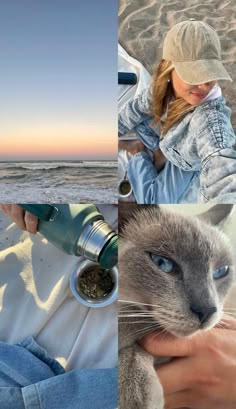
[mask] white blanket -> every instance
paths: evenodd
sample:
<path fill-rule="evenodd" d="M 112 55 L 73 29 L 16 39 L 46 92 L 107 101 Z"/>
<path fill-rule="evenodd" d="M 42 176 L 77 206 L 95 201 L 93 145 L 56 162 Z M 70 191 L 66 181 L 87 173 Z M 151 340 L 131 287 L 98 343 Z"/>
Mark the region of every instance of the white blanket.
<path fill-rule="evenodd" d="M 34 236 L 22 231 L 4 215 L 0 211 L 0 341 L 13 343 L 25 337 L 30 335 L 68 370 L 78 368 L 105 368 L 117 366 L 117 314 L 116 303 L 103 308 L 88 308 L 79 303 L 72 295 L 69 284 L 70 275 L 79 259 L 77 257 L 65 254 L 49 243 L 38 233 Z M 117 209 L 115 205 L 99 205 L 99 209 L 104 214 L 106 221 L 117 228 Z"/>

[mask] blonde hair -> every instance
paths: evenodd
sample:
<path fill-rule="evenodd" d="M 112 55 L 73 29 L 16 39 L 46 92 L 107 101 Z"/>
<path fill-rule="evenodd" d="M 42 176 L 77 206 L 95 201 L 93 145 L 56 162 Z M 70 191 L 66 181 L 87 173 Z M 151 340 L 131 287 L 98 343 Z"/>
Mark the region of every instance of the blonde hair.
<path fill-rule="evenodd" d="M 161 60 L 155 72 L 153 77 L 152 96 L 152 111 L 154 118 L 154 123 L 157 123 L 159 126 L 163 135 L 165 135 L 169 129 L 189 112 L 196 108 L 186 102 L 183 98 L 177 98 L 172 101 L 174 95 L 174 91 L 172 87 L 171 78 L 171 73 L 174 67 L 171 61 Z M 161 117 L 166 111 L 167 116 L 164 122 L 162 124 Z"/>

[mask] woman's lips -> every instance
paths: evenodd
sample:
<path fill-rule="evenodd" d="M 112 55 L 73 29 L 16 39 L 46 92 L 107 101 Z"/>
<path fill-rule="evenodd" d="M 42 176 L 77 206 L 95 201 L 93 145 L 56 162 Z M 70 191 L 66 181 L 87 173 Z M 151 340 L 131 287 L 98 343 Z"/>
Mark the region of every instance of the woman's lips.
<path fill-rule="evenodd" d="M 204 99 L 207 95 L 207 93 L 203 94 L 191 92 L 191 94 L 199 98 Z"/>

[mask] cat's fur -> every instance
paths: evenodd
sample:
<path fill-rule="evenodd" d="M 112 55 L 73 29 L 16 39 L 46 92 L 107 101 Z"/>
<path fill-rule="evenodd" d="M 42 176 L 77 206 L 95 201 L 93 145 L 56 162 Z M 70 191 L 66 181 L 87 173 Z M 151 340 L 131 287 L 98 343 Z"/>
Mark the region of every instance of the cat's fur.
<path fill-rule="evenodd" d="M 119 299 L 134 302 L 132 303 L 119 302 L 119 409 L 163 409 L 164 405 L 163 393 L 154 368 L 154 358 L 140 347 L 136 341 L 145 334 L 152 331 L 160 325 L 162 329 L 166 329 L 175 336 L 187 336 L 193 334 L 197 331 L 212 328 L 220 319 L 222 315 L 223 302 L 233 281 L 234 268 L 232 250 L 228 239 L 214 224 L 222 224 L 232 210 L 232 205 L 217 205 L 199 216 L 186 216 L 155 206 L 141 206 L 124 204 L 120 206 L 119 219 L 121 223 L 119 243 Z M 154 253 L 175 261 L 178 266 L 178 274 L 165 273 L 159 269 L 150 257 L 150 253 Z M 190 309 L 192 305 L 202 308 L 216 306 L 217 310 L 202 325 L 198 316 Z M 213 280 L 212 272 L 223 266 L 229 266 L 229 274 L 224 278 L 217 280 Z M 152 316 L 150 319 L 150 307 Z"/>

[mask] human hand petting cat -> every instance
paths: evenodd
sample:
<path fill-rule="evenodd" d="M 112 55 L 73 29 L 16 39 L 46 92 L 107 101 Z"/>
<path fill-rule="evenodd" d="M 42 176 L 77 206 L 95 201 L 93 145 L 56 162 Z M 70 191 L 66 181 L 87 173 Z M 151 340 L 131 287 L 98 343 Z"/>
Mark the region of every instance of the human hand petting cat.
<path fill-rule="evenodd" d="M 165 409 L 175 409 L 179 408 L 198 409 L 236 409 L 236 319 L 224 315 L 224 317 L 218 326 L 210 330 L 202 332 L 187 338 L 175 338 L 172 336 L 161 333 L 153 333 L 144 337 L 142 341 L 142 347 L 151 354 L 155 356 L 169 356 L 175 358 L 169 363 L 164 364 L 155 369 L 164 391 L 165 403 Z"/>
<path fill-rule="evenodd" d="M 0 210 L 6 215 L 11 218 L 13 222 L 15 222 L 20 229 L 27 231 L 32 234 L 36 234 L 37 230 L 38 218 L 29 212 L 26 211 L 19 206 L 15 204 L 0 204 Z"/>

